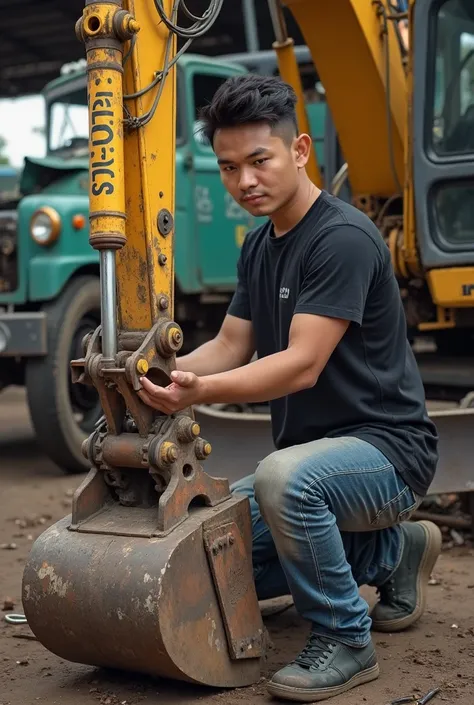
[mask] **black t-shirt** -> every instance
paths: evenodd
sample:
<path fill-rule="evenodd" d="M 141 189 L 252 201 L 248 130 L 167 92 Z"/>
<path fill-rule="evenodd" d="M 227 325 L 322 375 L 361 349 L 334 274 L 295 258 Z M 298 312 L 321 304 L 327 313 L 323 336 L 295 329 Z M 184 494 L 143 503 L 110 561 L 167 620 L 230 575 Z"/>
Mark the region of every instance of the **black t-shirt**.
<path fill-rule="evenodd" d="M 358 209 L 323 191 L 312 207 L 293 229 L 281 237 L 275 238 L 271 220 L 247 234 L 238 263 L 238 284 L 228 311 L 231 315 L 252 321 L 258 358 L 263 358 L 287 348 L 292 316 L 297 313 L 308 313 L 345 319 L 351 322 L 314 387 L 270 401 L 274 444 L 279 449 L 326 437 L 354 436 L 367 441 L 380 449 L 415 492 L 425 495 L 433 478 L 437 461 L 437 431 L 426 411 L 424 389 L 415 358 L 407 339 L 406 321 L 398 285 L 394 275 L 389 250 L 373 222 Z"/>

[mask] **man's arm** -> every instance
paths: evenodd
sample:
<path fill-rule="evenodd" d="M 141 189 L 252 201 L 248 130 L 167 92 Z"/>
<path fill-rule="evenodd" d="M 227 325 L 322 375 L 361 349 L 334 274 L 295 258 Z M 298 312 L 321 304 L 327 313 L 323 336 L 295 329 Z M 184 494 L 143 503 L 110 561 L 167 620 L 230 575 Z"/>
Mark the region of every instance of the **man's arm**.
<path fill-rule="evenodd" d="M 368 234 L 354 227 L 343 225 L 335 228 L 318 247 L 311 252 L 304 263 L 305 275 L 294 311 L 286 350 L 263 358 L 239 369 L 201 378 L 201 397 L 203 403 L 242 401 L 252 402 L 267 401 L 288 395 L 314 386 L 336 347 L 345 333 L 350 323 L 361 324 L 367 295 L 372 282 L 377 280 L 382 262 L 380 251 Z"/>
<path fill-rule="evenodd" d="M 191 372 L 199 376 L 211 375 L 234 369 L 247 364 L 251 359 L 255 351 L 254 335 L 251 321 L 227 314 L 216 337 L 202 345 L 192 352 L 176 359 L 177 369 L 184 372 Z"/>
<path fill-rule="evenodd" d="M 193 404 L 253 402 L 267 401 L 291 394 L 314 386 L 332 353 L 347 329 L 350 321 L 309 314 L 296 314 L 293 318 L 291 326 L 288 347 L 284 351 L 268 356 L 232 370 L 204 376 L 179 371 L 172 373 L 173 383 L 166 389 L 155 386 L 145 378 L 142 380 L 143 390 L 138 393 L 145 403 L 168 414 L 174 413 Z"/>
<path fill-rule="evenodd" d="M 293 317 L 290 330 L 288 347 L 284 351 L 270 355 L 234 370 L 207 376 L 201 378 L 202 390 L 200 394 L 200 403 L 262 402 L 282 397 L 314 386 L 333 352 L 349 326 L 350 321 L 308 314 L 297 314 Z"/>
<path fill-rule="evenodd" d="M 198 377 L 194 373 L 177 371 L 172 374 L 172 384 L 165 389 L 156 387 L 148 380 L 142 380 L 143 390 L 139 394 L 146 403 L 168 414 L 198 403 L 221 403 L 270 401 L 314 386 L 332 354 L 351 322 L 361 326 L 367 294 L 371 286 L 377 284 L 383 267 L 381 246 L 366 232 L 357 227 L 344 224 L 333 229 L 304 262 L 305 275 L 294 310 L 287 349 L 236 369 Z M 390 256 L 385 245 L 385 258 Z"/>

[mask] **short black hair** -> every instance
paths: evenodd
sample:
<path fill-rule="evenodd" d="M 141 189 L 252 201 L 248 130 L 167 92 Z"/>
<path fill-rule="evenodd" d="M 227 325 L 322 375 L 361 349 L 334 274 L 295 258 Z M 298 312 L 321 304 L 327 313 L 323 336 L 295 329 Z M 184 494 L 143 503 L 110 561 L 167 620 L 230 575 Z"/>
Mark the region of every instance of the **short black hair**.
<path fill-rule="evenodd" d="M 201 122 L 200 131 L 212 146 L 215 133 L 218 129 L 260 122 L 267 123 L 273 130 L 281 125 L 290 125 L 291 129 L 297 132 L 297 121 L 295 108 L 297 101 L 297 96 L 293 88 L 279 78 L 249 74 L 230 77 L 217 90 L 212 99 L 210 104 L 201 109 L 199 116 Z"/>

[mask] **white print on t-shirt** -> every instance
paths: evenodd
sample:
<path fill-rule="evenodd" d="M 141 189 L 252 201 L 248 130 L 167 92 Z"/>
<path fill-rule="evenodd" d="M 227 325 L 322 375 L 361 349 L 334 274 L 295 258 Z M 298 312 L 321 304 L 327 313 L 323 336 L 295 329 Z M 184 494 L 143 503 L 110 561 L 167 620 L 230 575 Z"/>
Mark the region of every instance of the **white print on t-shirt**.
<path fill-rule="evenodd" d="M 288 299 L 290 294 L 290 289 L 286 287 L 281 287 L 279 297 L 280 295 L 280 299 Z"/>

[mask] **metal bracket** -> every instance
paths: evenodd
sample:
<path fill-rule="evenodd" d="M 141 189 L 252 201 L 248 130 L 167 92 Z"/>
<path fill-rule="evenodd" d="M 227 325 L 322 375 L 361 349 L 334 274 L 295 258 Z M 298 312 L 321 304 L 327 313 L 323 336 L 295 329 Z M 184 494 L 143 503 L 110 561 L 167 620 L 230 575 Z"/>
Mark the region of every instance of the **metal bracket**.
<path fill-rule="evenodd" d="M 183 339 L 181 327 L 164 315 L 149 331 L 129 332 L 119 337 L 119 350 L 113 359 L 104 358 L 101 348 L 101 327 L 83 339 L 84 358 L 71 361 L 73 382 L 94 385 L 98 391 L 104 415 L 103 424 L 84 442 L 82 450 L 94 469 L 73 497 L 71 530 L 137 536 L 164 536 L 188 517 L 190 504 L 198 497 L 201 504 L 214 506 L 230 498 L 229 482 L 225 478 L 211 477 L 204 472 L 201 464 L 211 453 L 211 444 L 199 436 L 201 427 L 195 422 L 192 409 L 188 408 L 176 415 L 167 416 L 145 404 L 136 393 L 141 389 L 140 377 L 146 375 L 157 385 L 166 386 L 175 367 L 175 355 L 181 347 Z M 128 506 L 134 509 L 133 522 L 125 511 Z"/>
<path fill-rule="evenodd" d="M 264 648 L 264 638 L 263 629 L 259 629 L 255 632 L 249 634 L 248 625 L 260 624 L 259 606 L 256 597 L 251 565 L 242 536 L 236 523 L 232 522 L 204 531 L 204 542 L 224 622 L 231 658 L 236 660 L 258 658 L 262 656 Z"/>

